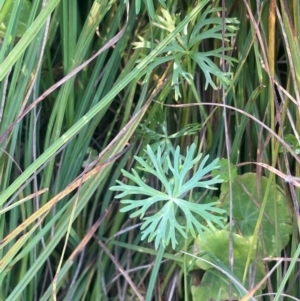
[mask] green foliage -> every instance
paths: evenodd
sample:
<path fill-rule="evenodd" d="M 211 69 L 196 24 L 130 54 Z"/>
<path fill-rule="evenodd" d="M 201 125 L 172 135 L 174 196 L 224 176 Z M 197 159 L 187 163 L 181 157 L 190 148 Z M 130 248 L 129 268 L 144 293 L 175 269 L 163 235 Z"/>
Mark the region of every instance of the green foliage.
<path fill-rule="evenodd" d="M 167 157 L 174 156 L 175 150 L 173 146 L 176 140 L 175 139 L 186 136 L 192 136 L 198 133 L 200 129 L 201 125 L 197 123 L 189 124 L 183 127 L 178 131 L 172 134 L 168 134 L 168 127 L 167 120 L 166 111 L 159 109 L 153 118 L 149 119 L 149 118 L 145 119 L 149 122 L 142 122 L 136 132 L 141 138 L 151 140 L 151 148 L 154 153 L 157 153 L 159 146 L 162 154 L 161 160 L 163 169 L 167 174 L 168 168 L 169 170 Z M 145 152 L 143 158 L 148 162 L 150 159 Z M 181 159 L 184 159 L 183 155 Z M 213 175 L 217 177 L 217 174 Z"/>
<path fill-rule="evenodd" d="M 154 5 L 153 0 L 144 0 L 145 3 L 150 17 L 153 18 L 156 16 L 155 13 L 155 9 Z M 137 14 L 141 13 L 140 12 L 142 1 L 143 0 L 135 0 L 136 15 Z M 166 6 L 165 0 L 158 0 L 158 1 L 163 7 L 167 7 Z M 128 1 L 129 0 L 125 0 L 124 3 L 127 3 Z"/>
<path fill-rule="evenodd" d="M 291 220 L 289 211 L 286 205 L 286 199 L 280 190 L 273 184 L 272 184 L 268 193 L 259 238 L 259 252 L 261 256 L 273 256 L 278 253 L 278 248 L 283 249 L 286 245 L 288 243 L 292 228 L 291 227 Z M 250 237 L 253 235 L 261 208 L 261 203 L 267 192 L 267 188 L 268 178 L 261 176 L 259 183 L 260 186 L 258 195 L 257 176 L 253 173 L 246 173 L 237 177 L 232 184 L 233 196 L 233 219 L 235 220 L 236 230 L 240 232 L 245 237 Z M 222 206 L 229 216 L 229 183 L 223 183 L 221 187 L 221 193 L 220 198 L 225 200 Z M 279 235 L 277 238 L 274 229 L 275 222 L 278 226 Z"/>
<path fill-rule="evenodd" d="M 192 287 L 194 300 L 214 300 L 221 290 L 221 300 L 228 300 L 230 295 L 229 292 L 230 281 L 229 277 L 209 264 L 199 259 L 196 261 L 196 265 L 200 268 L 206 271 L 201 281 L 201 285 Z M 199 237 L 195 240 L 195 244 L 194 248 L 198 250 L 200 254 L 209 253 L 200 257 L 211 262 L 211 258 L 209 254 L 212 254 L 229 269 L 229 240 L 230 236 L 229 231 L 224 230 L 212 233 L 205 233 L 205 241 Z M 248 256 L 249 249 L 253 247 L 251 243 L 251 238 L 234 233 L 232 235 L 234 264 L 232 273 L 239 283 L 243 283 L 243 278 Z M 252 273 L 247 273 L 246 284 L 251 283 L 253 280 L 256 285 L 265 275 L 265 268 L 263 262 L 257 262 L 255 268 L 255 274 L 254 279 Z M 233 285 L 232 297 L 237 299 L 241 296 L 239 290 Z M 254 263 L 255 259 L 255 253 L 253 253 L 251 259 L 251 263 Z M 263 286 L 261 290 L 265 287 Z"/>
<path fill-rule="evenodd" d="M 284 139 L 285 141 L 298 156 L 300 153 L 300 145 L 298 139 L 293 134 L 289 134 L 284 137 Z M 279 150 L 282 154 L 284 151 L 284 147 L 285 146 L 281 145 Z"/>
<path fill-rule="evenodd" d="M 231 163 L 229 163 L 229 169 L 228 166 L 228 160 L 223 158 L 219 160 L 219 163 L 220 167 L 218 171 L 216 170 L 212 171 L 212 174 L 213 176 L 220 175 L 224 182 L 228 182 L 230 180 L 233 182 L 237 176 L 237 168 Z M 230 177 L 228 176 L 231 175 Z"/>
<path fill-rule="evenodd" d="M 178 132 L 171 134 L 168 133 L 168 131 L 166 111 L 159 109 L 151 120 L 148 120 L 148 123 L 141 123 L 139 129 L 138 127 L 137 134 L 141 137 L 147 139 L 155 140 L 161 144 L 164 140 L 170 140 L 189 135 L 190 136 L 197 134 L 199 132 L 201 125 L 197 123 L 189 124 L 182 127 Z M 153 129 L 150 127 L 154 125 Z M 153 144 L 151 146 L 153 149 Z"/>
<path fill-rule="evenodd" d="M 171 240 L 173 250 L 177 243 L 175 232 L 177 231 L 185 238 L 187 238 L 186 232 L 189 231 L 194 237 L 198 234 L 203 238 L 203 231 L 210 228 L 215 230 L 214 223 L 223 228 L 222 217 L 211 214 L 214 213 L 221 214 L 225 211 L 215 206 L 219 203 L 215 202 L 204 204 L 196 204 L 185 200 L 184 197 L 191 191 L 196 188 L 216 189 L 212 185 L 223 182 L 218 176 L 209 180 L 201 181 L 204 176 L 218 167 L 218 159 L 216 159 L 205 167 L 208 157 L 203 158 L 196 172 L 189 179 L 189 174 L 192 168 L 196 166 L 202 158 L 202 154 L 198 154 L 194 159 L 194 154 L 196 149 L 196 145 L 192 144 L 191 148 L 187 148 L 187 156 L 182 160 L 179 146 L 176 148 L 172 164 L 169 155 L 166 159 L 170 170 L 166 173 L 162 168 L 162 153 L 159 146 L 156 155 L 148 144 L 146 152 L 152 162 L 149 165 L 143 158 L 136 156 L 135 158 L 140 165 L 139 169 L 146 173 L 150 174 L 158 179 L 161 185 L 161 190 L 154 189 L 145 183 L 140 177 L 136 170 L 132 168 L 132 174 L 122 169 L 122 174 L 136 184 L 130 185 L 117 181 L 118 185 L 109 189 L 122 192 L 115 197 L 123 198 L 129 195 L 148 196 L 148 198 L 139 200 L 129 199 L 125 199 L 121 201 L 126 206 L 121 209 L 122 212 L 126 212 L 139 209 L 131 214 L 130 217 L 140 216 L 144 221 L 141 228 L 142 232 L 142 239 L 148 238 L 148 242 L 152 241 L 155 237 L 155 246 L 156 250 L 160 245 L 167 246 Z M 158 212 L 151 216 L 145 217 L 148 209 L 160 202 L 165 203 Z M 184 219 L 186 224 L 186 228 L 178 223 L 176 214 L 184 214 Z M 197 218 L 197 215 L 203 218 L 209 227 L 200 223 Z"/>
<path fill-rule="evenodd" d="M 236 176 L 232 184 L 232 196 L 233 208 L 234 230 L 232 234 L 234 264 L 232 273 L 236 279 L 248 289 L 250 289 L 251 283 L 254 285 L 258 284 L 266 275 L 264 263 L 258 260 L 264 257 L 276 256 L 287 244 L 292 231 L 288 209 L 285 203 L 285 198 L 278 188 L 274 184 L 270 188 L 263 217 L 257 247 L 253 242 L 253 238 L 254 232 L 258 219 L 262 201 L 267 191 L 267 186 L 268 180 L 265 176 L 260 179 L 260 195 L 258 195 L 257 178 L 255 173 L 247 173 L 240 176 Z M 191 263 L 194 269 L 200 268 L 206 271 L 199 285 L 192 288 L 194 301 L 203 300 L 216 299 L 221 290 L 221 300 L 228 300 L 229 296 L 229 277 L 206 262 L 199 259 Z M 216 258 L 229 270 L 229 224 L 226 229 L 215 232 L 204 233 L 205 240 L 200 235 L 195 239 L 194 247 L 198 256 L 211 262 L 211 254 Z M 229 182 L 224 182 L 221 186 L 221 192 L 220 199 L 223 200 L 222 209 L 226 210 L 229 217 Z M 241 297 L 239 290 L 233 287 L 232 297 L 237 298 Z M 250 263 L 252 271 L 256 270 L 253 276 L 250 270 L 246 272 L 248 259 Z M 277 223 L 279 228 L 277 237 L 273 226 Z M 262 285 L 257 293 L 261 292 L 265 285 Z M 226 159 L 223 164 L 227 163 Z"/>
<path fill-rule="evenodd" d="M 25 32 L 27 24 L 28 19 L 31 11 L 32 6 L 30 1 L 28 0 L 22 0 L 18 6 L 19 14 L 18 20 L 15 25 L 16 27 L 16 35 L 17 37 L 21 37 Z M 4 5 L 0 11 L 0 38 L 4 38 L 10 20 L 11 20 L 15 0 L 7 0 Z"/>
<path fill-rule="evenodd" d="M 274 301 L 282 300 L 284 293 L 292 299 L 299 299 L 299 248 L 298 202 L 300 198 L 299 183 L 281 181 L 277 176 L 293 175 L 293 179 L 300 178 L 299 155 L 300 112 L 299 107 L 300 71 L 299 35 L 300 29 L 300 9 L 298 1 L 278 1 L 275 14 L 271 14 L 271 1 L 225 1 L 225 12 L 218 9 L 221 1 L 201 0 L 136 0 L 132 1 L 100 0 L 83 1 L 57 0 L 0 0 L 0 207 L 0 300 L 56 300 L 71 301 L 108 300 L 152 300 L 151 294 L 155 292 L 155 299 L 190 300 L 192 293 L 195 301 L 234 299 L 245 295 L 251 284 L 266 276 L 268 283 L 264 293 L 276 293 Z M 218 192 L 201 187 L 193 188 L 172 199 L 176 187 L 182 188 L 193 179 L 204 161 L 203 170 L 209 165 L 204 156 L 211 158 L 229 157 L 236 167 L 223 159 L 197 182 L 191 182 L 191 186 L 217 177 L 218 184 L 223 181 L 221 198 Z M 124 209 L 143 200 L 125 214 L 115 210 L 113 192 L 109 190 L 123 175 L 121 170 L 135 169 L 125 181 L 139 193 L 125 196 L 132 203 L 118 204 Z M 184 152 L 177 154 L 173 145 L 190 146 L 192 141 L 197 141 L 197 151 L 204 154 L 185 175 L 182 183 L 176 184 L 188 155 Z M 230 213 L 229 199 L 233 201 L 233 228 L 234 264 L 231 271 L 228 258 L 229 224 L 225 225 Z M 132 224 L 142 218 L 144 241 L 140 241 L 135 225 L 130 224 L 126 217 L 137 212 Z M 156 257 L 150 276 L 143 265 Z M 158 251 L 148 247 L 148 238 L 158 242 Z M 180 251 L 195 252 L 199 258 L 191 263 L 189 255 Z M 125 280 L 118 276 L 121 270 L 132 271 Z M 147 198 L 162 197 L 148 208 Z M 264 283 L 254 294 L 254 300 L 259 300 Z M 200 257 L 211 262 L 216 268 L 200 263 Z M 226 123 L 223 117 L 221 103 L 226 103 Z M 176 289 L 170 294 L 175 277 L 179 280 Z M 160 162 L 161 172 L 153 164 L 153 158 Z M 256 177 L 256 169 L 270 179 Z M 231 154 L 226 152 L 225 142 L 231 145 Z M 274 30 L 268 29 L 273 20 L 277 20 Z M 233 297 L 228 293 L 231 279 Z M 261 259 L 270 255 L 272 263 Z M 143 161 L 132 160 L 133 153 Z M 151 145 L 152 157 L 148 153 L 147 145 Z M 226 86 L 226 91 L 213 89 Z M 223 14 L 234 18 L 221 19 Z M 158 107 L 164 110 L 160 117 Z M 147 189 L 151 195 L 142 194 Z M 254 161 L 260 161 L 259 169 Z M 157 231 L 165 227 L 163 234 Z"/>
<path fill-rule="evenodd" d="M 174 87 L 176 101 L 181 95 L 179 85 L 182 80 L 186 80 L 188 84 L 191 84 L 194 78 L 192 74 L 185 68 L 194 62 L 199 66 L 205 77 L 205 90 L 209 85 L 215 89 L 218 88 L 211 77 L 214 76 L 219 80 L 221 86 L 226 87 L 231 83 L 231 78 L 232 73 L 228 72 L 224 72 L 213 62 L 213 58 L 221 58 L 231 65 L 237 60 L 227 55 L 223 55 L 223 51 L 231 50 L 231 47 L 220 48 L 205 52 L 199 52 L 199 46 L 204 40 L 213 38 L 219 40 L 229 41 L 229 38 L 234 37 L 236 33 L 238 21 L 232 18 L 225 19 L 225 25 L 222 22 L 222 18 L 218 17 L 212 17 L 212 14 L 222 11 L 221 9 L 208 7 L 197 20 L 195 24 L 192 20 L 161 52 L 165 60 L 174 60 L 173 66 L 172 83 Z M 160 28 L 167 33 L 172 32 L 181 21 L 179 15 L 171 15 L 169 11 L 162 9 L 162 16 L 158 16 L 156 20 L 153 24 Z M 151 43 L 140 37 L 141 42 L 132 43 L 136 48 L 151 47 Z M 222 27 L 225 26 L 225 35 L 222 35 Z M 155 61 L 150 68 L 154 68 L 157 64 Z"/>

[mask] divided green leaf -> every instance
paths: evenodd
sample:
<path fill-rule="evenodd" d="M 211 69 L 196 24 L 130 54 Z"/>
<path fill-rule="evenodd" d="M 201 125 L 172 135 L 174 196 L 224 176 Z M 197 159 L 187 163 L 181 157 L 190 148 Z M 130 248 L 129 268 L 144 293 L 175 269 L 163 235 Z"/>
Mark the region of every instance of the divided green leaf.
<path fill-rule="evenodd" d="M 188 67 L 194 62 L 199 66 L 205 77 L 205 90 L 209 85 L 214 89 L 219 89 L 213 80 L 213 76 L 217 78 L 221 86 L 226 87 L 230 85 L 232 72 L 226 72 L 221 70 L 214 61 L 214 58 L 220 58 L 226 62 L 231 66 L 236 60 L 228 55 L 224 55 L 224 52 L 231 50 L 231 47 L 225 47 L 204 52 L 199 50 L 200 43 L 207 39 L 212 38 L 229 42 L 229 39 L 235 36 L 239 22 L 233 18 L 226 18 L 224 24 L 222 18 L 213 16 L 222 10 L 218 8 L 212 8 L 209 6 L 201 15 L 195 24 L 190 23 L 178 34 L 174 40 L 161 51 L 163 58 L 170 61 L 174 59 L 173 67 L 172 82 L 175 92 L 175 100 L 182 96 L 179 87 L 180 83 L 185 80 L 188 84 L 192 84 L 193 80 L 193 75 L 187 71 Z M 168 33 L 172 32 L 177 25 L 181 21 L 179 15 L 171 15 L 169 11 L 161 9 L 162 16 L 157 16 L 156 20 L 153 24 Z M 151 43 L 139 38 L 142 42 L 134 42 L 135 48 L 149 48 Z M 153 62 L 149 68 L 155 69 L 157 63 Z M 221 31 L 225 25 L 225 34 Z"/>
<path fill-rule="evenodd" d="M 120 185 L 109 188 L 112 190 L 121 192 L 115 198 L 122 198 L 132 195 L 138 195 L 139 200 L 133 199 L 123 199 L 121 202 L 126 205 L 121 209 L 122 212 L 135 211 L 129 216 L 134 217 L 138 216 L 144 220 L 141 228 L 142 232 L 142 239 L 148 238 L 149 242 L 155 240 L 155 248 L 157 249 L 161 244 L 165 247 L 171 242 L 173 250 L 177 244 L 176 231 L 186 238 L 189 231 L 195 238 L 198 234 L 203 237 L 203 232 L 212 229 L 216 229 L 215 224 L 223 229 L 223 216 L 224 210 L 216 207 L 219 202 L 214 202 L 203 204 L 198 204 L 187 201 L 185 198 L 191 190 L 197 188 L 216 189 L 212 186 L 223 181 L 219 176 L 203 181 L 203 177 L 218 167 L 218 159 L 205 166 L 208 160 L 208 155 L 203 159 L 195 173 L 191 176 L 192 168 L 196 166 L 202 158 L 202 154 L 194 155 L 196 149 L 196 145 L 192 144 L 191 148 L 187 148 L 187 154 L 184 158 L 180 153 L 180 148 L 177 147 L 173 156 L 173 162 L 171 162 L 170 156 L 164 157 L 160 147 L 157 148 L 156 155 L 148 144 L 146 152 L 150 160 L 150 163 L 146 162 L 142 157 L 134 157 L 140 165 L 139 169 L 155 177 L 160 183 L 161 190 L 153 188 L 144 182 L 135 169 L 132 169 L 132 173 L 122 170 L 123 175 L 133 182 L 135 185 L 128 185 L 118 181 L 116 182 Z M 161 209 L 153 215 L 147 216 L 147 210 L 154 205 Z M 162 158 L 167 161 L 169 171 L 166 173 L 162 167 Z M 185 227 L 178 222 L 177 218 L 177 214 L 184 217 L 185 223 Z M 205 224 L 199 222 L 200 217 L 205 220 Z M 142 196 L 148 196 L 143 199 Z"/>

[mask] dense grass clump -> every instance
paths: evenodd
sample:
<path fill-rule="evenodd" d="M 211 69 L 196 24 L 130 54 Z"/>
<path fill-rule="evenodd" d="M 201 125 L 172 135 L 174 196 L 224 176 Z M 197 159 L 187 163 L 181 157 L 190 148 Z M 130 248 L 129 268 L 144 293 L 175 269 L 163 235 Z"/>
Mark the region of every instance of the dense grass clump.
<path fill-rule="evenodd" d="M 300 103 L 300 37 L 299 6 L 297 1 L 276 1 L 152 0 L 140 1 L 0 0 L 0 215 L 0 300 L 12 301 L 19 300 L 185 300 L 286 300 L 300 298 L 299 255 Z"/>

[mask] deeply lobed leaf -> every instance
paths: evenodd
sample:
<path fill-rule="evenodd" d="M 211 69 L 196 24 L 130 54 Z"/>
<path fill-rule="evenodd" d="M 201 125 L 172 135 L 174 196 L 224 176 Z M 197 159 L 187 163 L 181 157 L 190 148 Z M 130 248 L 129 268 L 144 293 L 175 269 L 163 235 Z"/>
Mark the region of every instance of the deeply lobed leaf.
<path fill-rule="evenodd" d="M 203 154 L 194 155 L 197 146 L 193 144 L 188 148 L 186 157 L 181 155 L 179 145 L 173 154 L 173 161 L 172 163 L 168 152 L 167 158 L 169 170 L 165 171 L 162 167 L 162 158 L 165 158 L 159 145 L 155 154 L 151 147 L 147 144 L 146 152 L 149 159 L 149 164 L 142 157 L 134 157 L 141 165 L 140 169 L 146 173 L 149 173 L 157 178 L 160 182 L 162 191 L 156 189 L 151 187 L 145 183 L 134 169 L 132 169 L 132 174 L 122 170 L 123 175 L 125 176 L 137 185 L 128 185 L 118 181 L 119 186 L 112 187 L 109 189 L 122 192 L 115 197 L 120 198 L 130 195 L 137 195 L 140 200 L 131 199 L 127 199 L 120 201 L 126 206 L 121 209 L 121 213 L 135 210 L 129 217 L 135 217 L 140 216 L 144 221 L 141 228 L 142 232 L 142 240 L 148 237 L 149 242 L 155 239 L 155 246 L 156 250 L 161 244 L 164 248 L 171 242 L 173 250 L 177 245 L 176 232 L 178 232 L 183 238 L 187 238 L 186 232 L 190 232 L 195 238 L 199 233 L 202 238 L 204 230 L 215 229 L 214 223 L 223 229 L 224 226 L 222 220 L 223 209 L 216 208 L 217 202 L 202 204 L 192 203 L 184 200 L 184 196 L 190 191 L 198 187 L 214 189 L 213 185 L 224 181 L 217 176 L 209 180 L 201 181 L 202 178 L 213 170 L 218 168 L 218 159 L 205 166 L 208 159 L 208 155 L 204 158 L 193 176 L 189 179 L 189 174 L 192 168 L 199 163 Z M 153 205 L 158 205 L 164 202 L 160 210 L 151 216 L 147 216 L 147 211 Z M 176 218 L 176 214 L 183 214 L 186 226 L 181 225 Z M 141 199 L 143 195 L 150 197 Z M 213 213 L 219 214 L 218 216 Z"/>

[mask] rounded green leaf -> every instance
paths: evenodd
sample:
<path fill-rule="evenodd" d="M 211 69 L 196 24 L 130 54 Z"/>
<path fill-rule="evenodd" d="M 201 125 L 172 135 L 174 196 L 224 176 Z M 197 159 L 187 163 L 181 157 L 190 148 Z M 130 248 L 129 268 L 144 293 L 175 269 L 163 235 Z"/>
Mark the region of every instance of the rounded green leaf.
<path fill-rule="evenodd" d="M 225 230 L 221 230 L 216 232 L 205 232 L 204 237 L 206 239 L 202 239 L 199 235 L 195 240 L 194 247 L 194 251 L 196 251 L 196 255 L 205 252 L 209 253 L 206 255 L 200 257 L 211 262 L 209 254 L 212 254 L 216 257 L 223 263 L 229 266 L 229 231 Z M 240 269 L 244 269 L 250 247 L 252 249 L 251 240 L 234 233 L 232 235 L 233 239 L 234 256 L 235 266 L 236 269 L 239 264 L 240 265 Z M 196 265 L 203 270 L 207 270 L 213 268 L 213 266 L 201 260 L 196 260 Z M 251 262 L 255 260 L 253 255 Z M 252 252 L 254 254 L 256 253 Z"/>
<path fill-rule="evenodd" d="M 229 231 L 225 230 L 221 230 L 216 232 L 209 232 L 205 233 L 205 242 L 200 236 L 195 240 L 194 247 L 194 251 L 198 257 L 200 253 L 206 254 L 200 257 L 219 266 L 222 270 L 227 272 L 227 275 L 218 270 L 210 264 L 205 262 L 200 259 L 196 260 L 195 265 L 200 268 L 206 271 L 200 283 L 196 286 L 192 287 L 193 300 L 216 300 L 219 293 L 221 297 L 221 300 L 229 300 L 229 295 L 230 279 L 228 273 L 241 284 L 243 280 L 249 249 L 253 247 L 251 244 L 251 238 L 246 238 L 238 234 L 232 233 L 234 256 L 233 272 L 230 271 L 229 258 Z M 253 251 L 250 260 L 251 265 L 246 274 L 247 276 L 243 285 L 246 289 L 250 288 L 250 283 L 254 280 L 254 286 L 261 281 L 265 275 L 264 263 L 261 261 L 255 261 L 255 253 Z M 233 283 L 232 290 L 232 296 L 237 298 L 241 296 L 242 292 L 237 283 Z M 213 258 L 217 258 L 219 262 L 216 262 Z M 255 276 L 252 275 L 253 271 L 255 271 Z M 208 254 L 214 255 L 212 257 Z M 260 288 L 263 289 L 264 285 Z M 252 265 L 255 263 L 255 267 Z"/>
<path fill-rule="evenodd" d="M 275 184 L 272 183 L 267 197 L 265 210 L 262 221 L 258 243 L 261 256 L 271 256 L 276 254 L 277 245 L 282 250 L 288 242 L 292 230 L 291 225 L 291 217 L 290 217 L 286 200 L 284 196 Z M 257 177 L 255 173 L 247 173 L 241 176 L 238 176 L 232 184 L 233 212 L 233 217 L 235 221 L 236 230 L 245 237 L 249 237 L 253 235 L 257 222 L 262 202 L 265 196 L 268 180 L 265 176 L 260 178 L 260 193 L 258 193 L 257 181 L 258 181 Z M 226 210 L 229 216 L 229 183 L 223 183 L 221 187 L 221 194 L 220 199 L 224 201 L 222 208 Z M 279 242 L 276 241 L 275 227 L 277 222 L 279 237 L 278 236 Z"/>
<path fill-rule="evenodd" d="M 232 289 L 230 293 L 230 278 L 220 271 L 216 269 L 211 269 L 206 271 L 203 277 L 201 283 L 197 286 L 192 284 L 191 290 L 193 301 L 208 301 L 220 300 L 218 301 L 237 300 L 246 294 L 242 288 L 238 290 L 236 286 L 232 285 Z M 263 264 L 260 263 L 257 271 L 256 272 L 255 283 L 258 283 L 259 278 L 263 278 Z M 243 277 L 240 275 L 237 277 L 235 270 L 234 273 L 231 277 L 238 278 Z M 248 291 L 249 289 L 249 285 L 243 285 Z M 255 293 L 259 294 L 262 292 L 262 288 Z"/>

